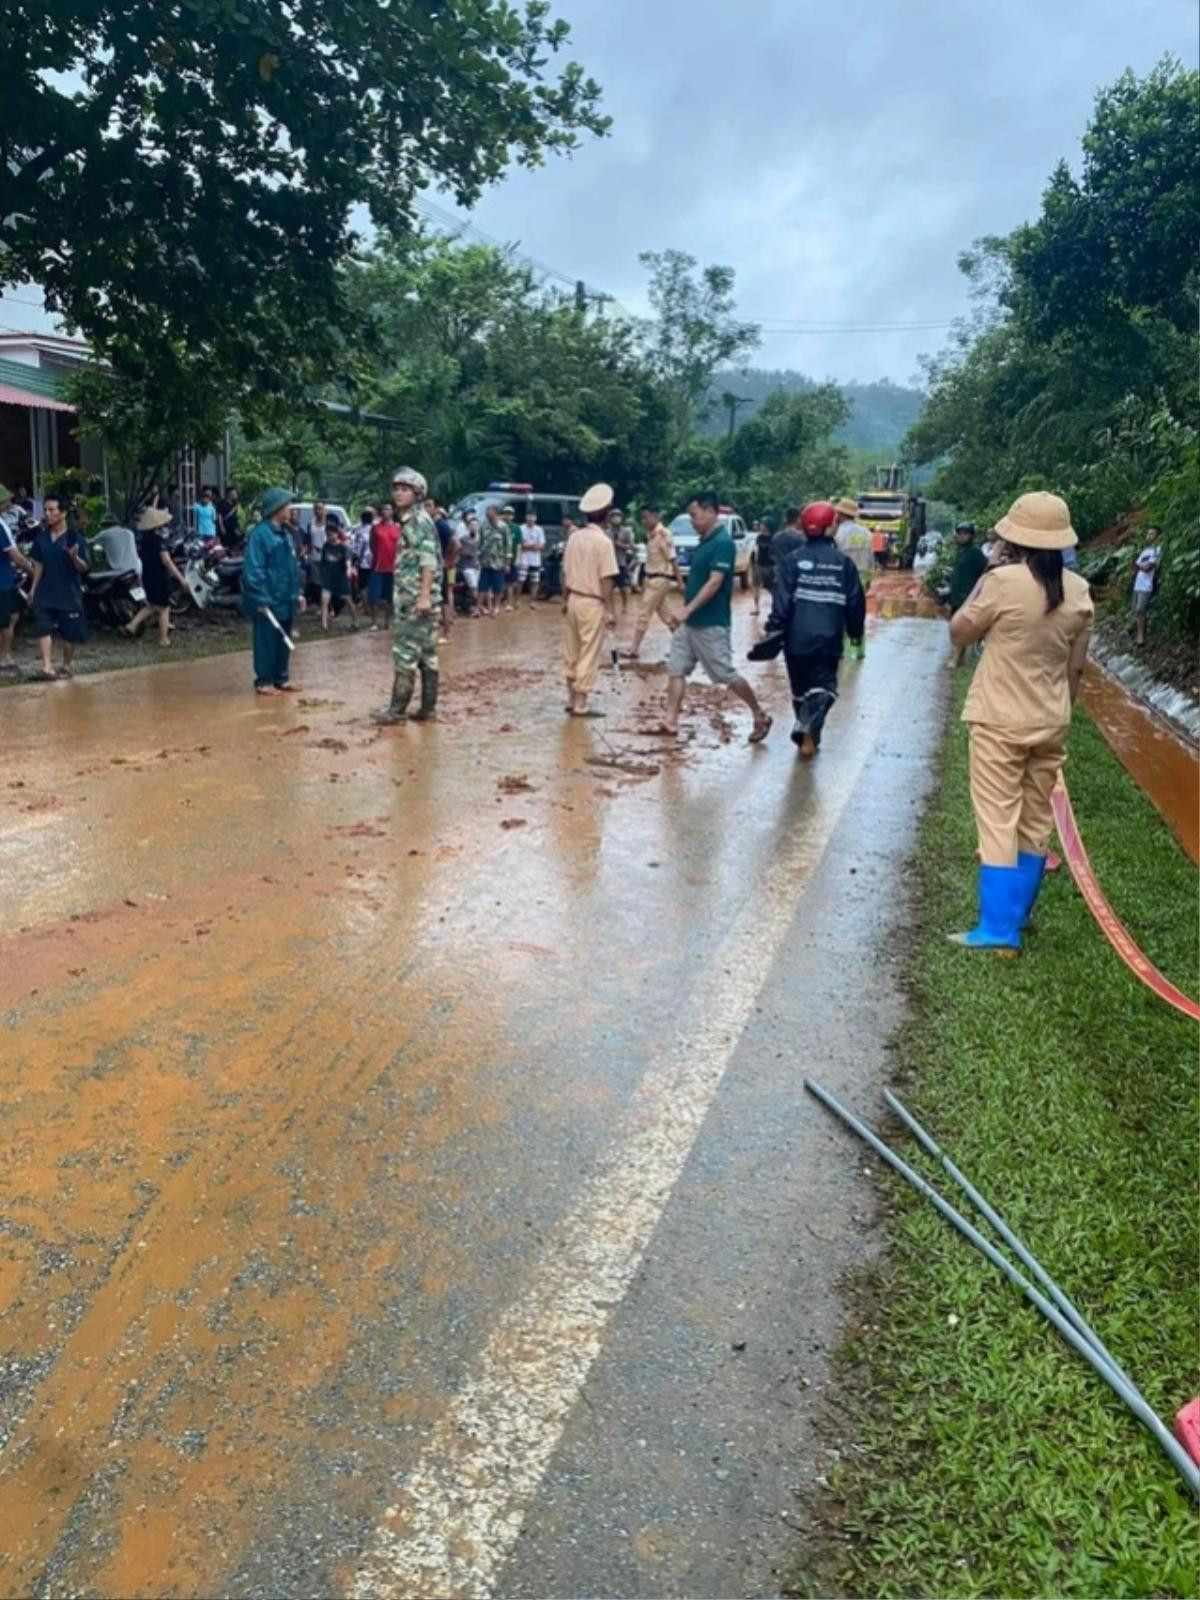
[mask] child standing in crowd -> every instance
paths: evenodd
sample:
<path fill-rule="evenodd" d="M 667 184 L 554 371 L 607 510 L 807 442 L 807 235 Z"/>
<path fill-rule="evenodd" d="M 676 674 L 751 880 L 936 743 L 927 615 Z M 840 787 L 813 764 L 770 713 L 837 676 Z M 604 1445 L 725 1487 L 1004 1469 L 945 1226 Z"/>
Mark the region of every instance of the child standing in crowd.
<path fill-rule="evenodd" d="M 328 632 L 331 612 L 335 615 L 339 614 L 343 604 L 349 609 L 351 629 L 358 629 L 357 613 L 350 591 L 350 549 L 341 528 L 336 526 L 330 529 L 321 550 L 318 564 L 321 595 L 321 628 Z"/>
<path fill-rule="evenodd" d="M 200 497 L 194 507 L 194 511 L 197 535 L 207 545 L 214 545 L 217 540 L 217 510 L 211 485 L 202 488 Z"/>

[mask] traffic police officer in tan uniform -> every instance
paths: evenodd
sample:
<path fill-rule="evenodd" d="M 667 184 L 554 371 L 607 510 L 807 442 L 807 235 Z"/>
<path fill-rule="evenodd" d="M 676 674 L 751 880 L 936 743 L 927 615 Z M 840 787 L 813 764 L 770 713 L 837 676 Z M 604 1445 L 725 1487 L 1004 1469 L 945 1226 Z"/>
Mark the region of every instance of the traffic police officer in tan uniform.
<path fill-rule="evenodd" d="M 1051 795 L 1065 757 L 1071 712 L 1086 658 L 1094 611 L 1086 581 L 1063 566 L 1063 551 L 1078 543 L 1066 502 L 1051 493 L 1038 492 L 1021 495 L 995 529 L 1002 543 L 972 594 L 950 621 L 951 644 L 959 649 L 984 640 L 984 648 L 961 715 L 970 727 L 970 785 L 979 838 L 979 922 L 971 932 L 950 936 L 963 947 L 1014 952 L 1021 947 L 1021 931 L 1040 889 L 1052 826 Z"/>
<path fill-rule="evenodd" d="M 632 642 L 627 654 L 628 659 L 638 660 L 641 645 L 652 619 L 658 614 L 670 630 L 673 612 L 670 597 L 672 587 L 679 579 L 672 536 L 661 521 L 656 506 L 645 506 L 641 513 L 646 538 L 645 553 L 645 588 Z"/>

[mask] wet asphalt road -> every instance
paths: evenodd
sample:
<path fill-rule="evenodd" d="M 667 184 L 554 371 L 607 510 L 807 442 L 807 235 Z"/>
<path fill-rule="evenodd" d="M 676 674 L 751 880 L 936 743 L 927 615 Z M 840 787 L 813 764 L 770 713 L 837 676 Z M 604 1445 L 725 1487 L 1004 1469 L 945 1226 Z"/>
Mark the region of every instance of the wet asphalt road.
<path fill-rule="evenodd" d="M 863 664 L 848 664 L 820 758 L 804 767 L 788 742 L 783 667 L 750 668 L 778 721 L 766 748 L 747 748 L 748 715 L 709 689 L 694 697 L 677 752 L 648 734 L 665 680 L 649 668 L 609 681 L 604 725 L 562 717 L 556 612 L 460 624 L 444 657 L 444 715 L 437 727 L 376 730 L 367 717 L 389 678 L 387 640 L 366 635 L 296 651 L 297 696 L 262 702 L 248 692 L 248 659 L 227 656 L 6 693 L 0 836 L 3 1148 L 0 1152 L 0 1593 L 43 1595 L 756 1595 L 776 1592 L 802 1492 L 829 1467 L 825 1362 L 840 1333 L 839 1277 L 874 1248 L 871 1190 L 854 1151 L 799 1091 L 806 1070 L 871 1108 L 896 1013 L 905 854 L 942 715 L 944 629 L 916 618 L 878 624 Z"/>

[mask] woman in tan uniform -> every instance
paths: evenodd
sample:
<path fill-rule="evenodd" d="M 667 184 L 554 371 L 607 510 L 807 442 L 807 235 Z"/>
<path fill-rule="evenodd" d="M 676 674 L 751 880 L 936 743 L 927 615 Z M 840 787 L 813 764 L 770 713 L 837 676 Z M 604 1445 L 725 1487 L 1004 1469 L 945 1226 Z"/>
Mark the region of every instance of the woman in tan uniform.
<path fill-rule="evenodd" d="M 979 921 L 976 929 L 950 938 L 964 947 L 1014 952 L 1021 947 L 1021 933 L 1040 888 L 1052 824 L 1051 793 L 1063 762 L 1071 714 L 1087 652 L 1094 611 L 1086 581 L 1064 567 L 1062 551 L 1078 543 L 1066 503 L 1057 496 L 1038 491 L 1019 497 L 995 530 L 1004 542 L 1000 564 L 990 567 L 950 623 L 950 641 L 957 650 L 983 640 L 985 646 L 961 715 L 970 727 L 970 783 L 979 839 Z"/>

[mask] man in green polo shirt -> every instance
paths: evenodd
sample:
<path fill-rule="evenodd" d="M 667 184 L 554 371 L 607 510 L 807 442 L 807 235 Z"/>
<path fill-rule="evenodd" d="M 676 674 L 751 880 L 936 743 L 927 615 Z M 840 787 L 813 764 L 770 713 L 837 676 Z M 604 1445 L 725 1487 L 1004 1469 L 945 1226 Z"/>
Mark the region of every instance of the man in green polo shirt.
<path fill-rule="evenodd" d="M 701 540 L 688 567 L 683 612 L 670 622 L 674 634 L 667 663 L 669 679 L 663 731 L 675 736 L 684 697 L 686 679 L 698 664 L 702 665 L 712 683 L 730 690 L 751 709 L 755 721 L 748 742 L 757 744 L 766 738 L 772 722 L 747 682 L 734 669 L 731 650 L 731 607 L 735 561 L 734 541 L 721 515 L 718 496 L 710 491 L 695 495 L 688 505 L 689 517 Z"/>

